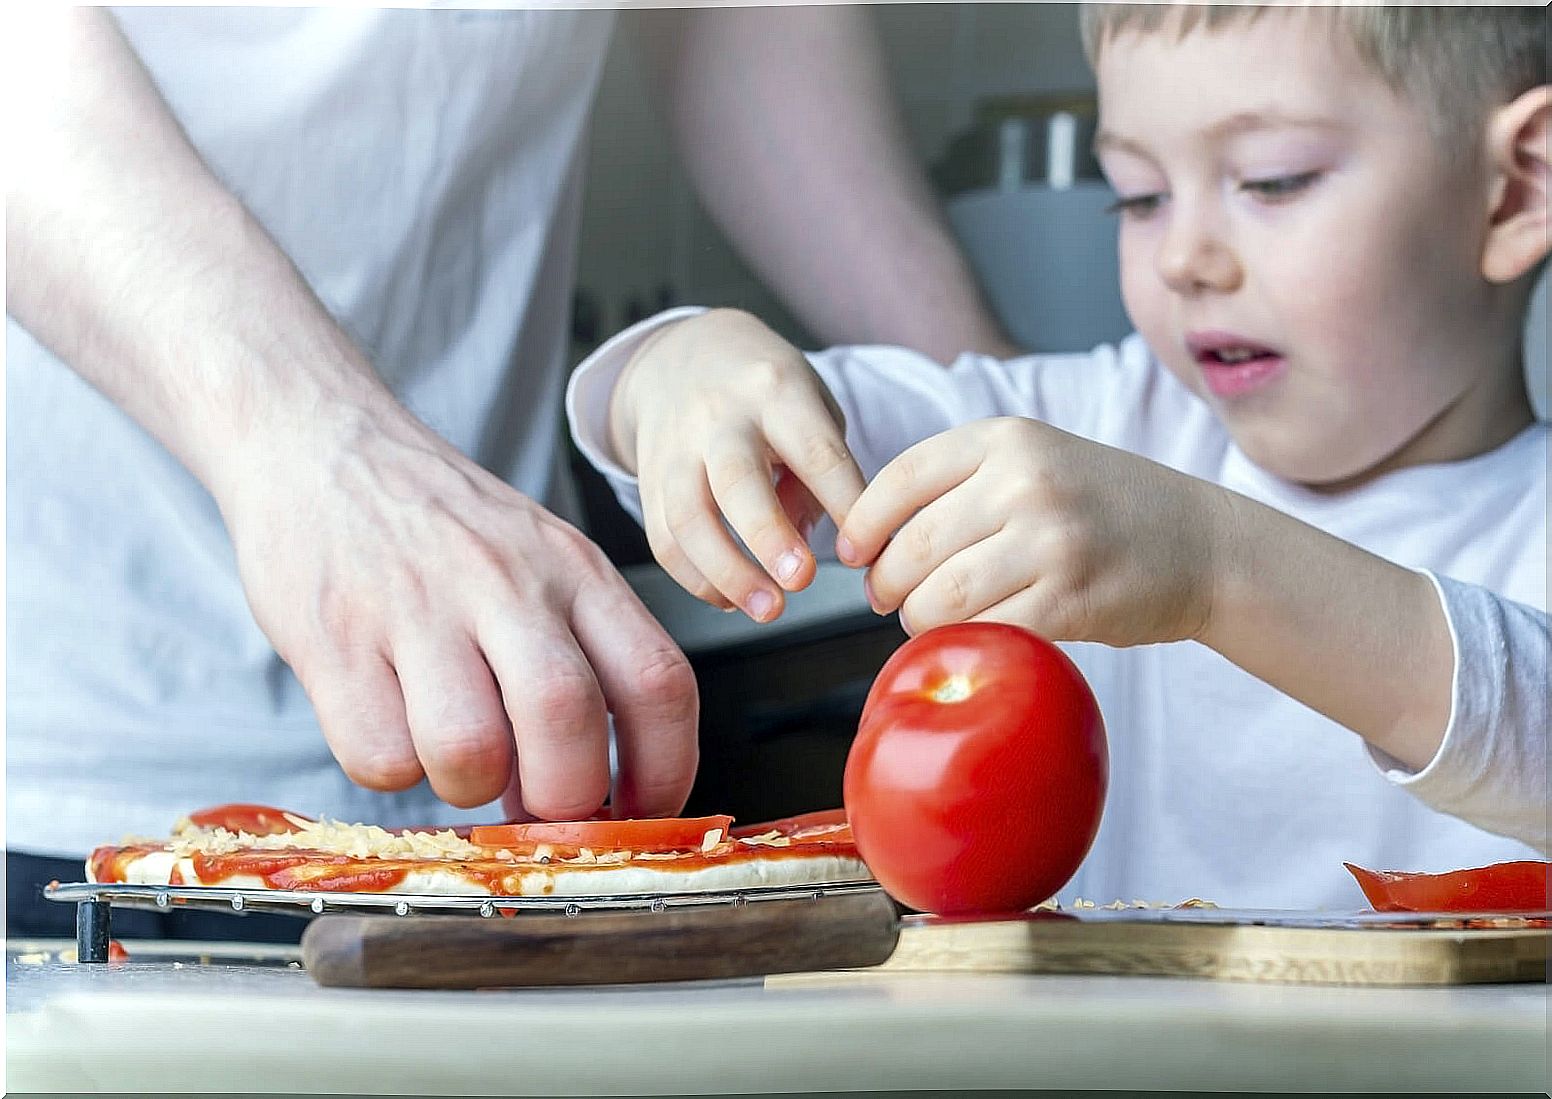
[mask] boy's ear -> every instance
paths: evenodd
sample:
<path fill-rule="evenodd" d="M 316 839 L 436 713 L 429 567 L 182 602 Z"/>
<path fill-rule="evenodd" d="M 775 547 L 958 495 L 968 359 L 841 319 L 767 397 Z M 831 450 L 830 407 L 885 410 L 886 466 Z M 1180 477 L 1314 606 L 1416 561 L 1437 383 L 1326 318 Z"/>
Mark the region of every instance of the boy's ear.
<path fill-rule="evenodd" d="M 1483 276 L 1495 283 L 1510 283 L 1530 271 L 1549 252 L 1552 222 L 1549 218 L 1549 193 L 1552 189 L 1552 154 L 1552 86 L 1543 85 L 1526 92 L 1494 114 L 1488 129 L 1489 151 L 1492 159 L 1493 179 L 1488 233 L 1484 242 L 1481 266 Z"/>

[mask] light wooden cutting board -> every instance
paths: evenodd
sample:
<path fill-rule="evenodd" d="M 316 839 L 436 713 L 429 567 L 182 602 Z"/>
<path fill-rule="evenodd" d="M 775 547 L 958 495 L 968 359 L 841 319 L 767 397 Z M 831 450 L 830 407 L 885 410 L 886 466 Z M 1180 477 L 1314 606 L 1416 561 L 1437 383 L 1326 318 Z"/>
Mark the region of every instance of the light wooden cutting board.
<path fill-rule="evenodd" d="M 897 946 L 878 972 L 1052 973 L 1174 976 L 1246 981 L 1405 986 L 1546 981 L 1549 935 L 1545 922 L 1510 917 L 1494 921 L 1502 926 L 1449 926 L 1457 921 L 1361 914 L 1325 916 L 1201 909 L 1184 911 L 1091 911 L 1067 917 L 1038 914 L 1010 920 L 955 920 L 909 915 L 902 920 Z"/>

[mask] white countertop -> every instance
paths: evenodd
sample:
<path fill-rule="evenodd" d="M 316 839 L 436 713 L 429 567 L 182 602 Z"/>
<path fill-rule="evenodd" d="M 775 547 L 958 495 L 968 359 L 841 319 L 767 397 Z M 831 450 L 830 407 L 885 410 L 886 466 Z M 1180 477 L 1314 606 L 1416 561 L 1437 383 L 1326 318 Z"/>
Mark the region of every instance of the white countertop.
<path fill-rule="evenodd" d="M 1548 1085 L 1546 985 L 1408 989 L 1348 988 L 1111 977 L 843 974 L 657 986 L 440 993 L 319 989 L 298 969 L 138 962 L 118 966 L 12 965 L 8 968 L 7 1083 L 12 1090 L 162 1090 L 462 1094 L 688 1093 L 1011 1088 L 1228 1090 L 1545 1091 Z"/>

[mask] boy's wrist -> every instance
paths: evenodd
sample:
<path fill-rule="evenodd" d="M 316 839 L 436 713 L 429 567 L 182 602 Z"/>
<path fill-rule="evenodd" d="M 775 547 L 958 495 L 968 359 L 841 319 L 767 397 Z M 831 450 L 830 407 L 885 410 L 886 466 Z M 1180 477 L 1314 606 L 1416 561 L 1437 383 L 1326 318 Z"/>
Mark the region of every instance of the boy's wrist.
<path fill-rule="evenodd" d="M 639 387 L 637 383 L 643 372 L 643 364 L 649 360 L 666 335 L 684 324 L 684 319 L 662 325 L 647 335 L 631 355 L 617 377 L 610 395 L 607 444 L 611 452 L 609 456 L 627 472 L 633 476 L 638 473 L 636 456 L 639 415 Z"/>
<path fill-rule="evenodd" d="M 1200 630 L 1194 639 L 1222 653 L 1225 625 L 1243 613 L 1243 604 L 1250 568 L 1245 519 L 1241 506 L 1245 501 L 1235 493 L 1209 482 L 1200 482 L 1204 497 L 1208 550 L 1204 559 L 1203 574 L 1199 579 L 1199 597 L 1204 608 Z"/>

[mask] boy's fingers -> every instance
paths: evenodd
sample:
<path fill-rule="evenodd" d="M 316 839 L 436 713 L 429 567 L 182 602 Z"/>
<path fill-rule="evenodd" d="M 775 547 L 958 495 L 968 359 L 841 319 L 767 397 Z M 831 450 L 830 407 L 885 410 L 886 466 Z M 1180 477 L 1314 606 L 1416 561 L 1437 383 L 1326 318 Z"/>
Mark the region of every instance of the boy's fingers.
<path fill-rule="evenodd" d="M 824 508 L 797 476 L 784 466 L 778 466 L 775 484 L 775 491 L 783 512 L 794 526 L 800 539 L 806 544 L 815 526 L 825 515 Z"/>
<path fill-rule="evenodd" d="M 905 604 L 910 626 L 922 628 L 916 613 L 927 608 L 910 606 L 920 588 L 957 556 L 989 539 L 1002 529 L 1006 514 L 989 505 L 974 481 L 966 481 L 926 505 L 899 529 L 877 556 L 866 577 L 872 606 L 880 613 L 888 613 Z M 960 602 L 952 588 L 947 593 L 949 606 Z M 964 610 L 961 617 L 975 611 Z"/>
<path fill-rule="evenodd" d="M 1085 628 L 1085 608 L 1070 595 L 1062 596 L 1055 586 L 1037 581 L 1023 586 L 1004 599 L 976 613 L 972 620 L 1012 624 L 1028 629 L 1051 641 L 1086 641 L 1094 639 Z"/>
<path fill-rule="evenodd" d="M 1017 559 L 1018 549 L 1007 536 L 995 534 L 954 553 L 932 570 L 906 597 L 900 608 L 902 621 L 913 635 L 938 626 L 965 621 L 1004 601 L 1028 585 L 1017 569 L 1008 566 Z M 887 552 L 892 553 L 901 539 L 896 539 Z"/>
<path fill-rule="evenodd" d="M 726 610 L 735 609 L 734 604 L 713 585 L 691 562 L 668 528 L 660 500 L 644 490 L 642 500 L 644 531 L 654 557 L 662 568 L 686 591 L 710 605 Z"/>
<path fill-rule="evenodd" d="M 718 591 L 755 621 L 768 621 L 779 615 L 784 602 L 781 589 L 771 582 L 759 565 L 750 559 L 725 526 L 711 489 L 704 476 L 695 481 L 679 478 L 664 494 L 662 502 L 662 520 L 667 540 L 677 546 L 689 563 Z"/>
<path fill-rule="evenodd" d="M 778 491 L 763 457 L 740 443 L 729 442 L 714 447 L 707 460 L 708 484 L 722 515 L 770 576 L 785 590 L 800 590 L 812 579 L 815 563 L 803 537 L 782 502 L 782 493 L 806 510 L 806 505 L 790 484 L 796 479 L 785 473 L 789 482 Z"/>
<path fill-rule="evenodd" d="M 868 484 L 838 527 L 837 556 L 844 563 L 856 568 L 873 562 L 893 534 L 916 512 L 968 479 L 980 465 L 980 449 L 954 444 L 961 441 L 951 431 L 918 443 L 897 456 Z"/>
<path fill-rule="evenodd" d="M 844 432 L 822 400 L 797 402 L 785 402 L 767 409 L 762 419 L 766 440 L 789 470 L 803 483 L 839 527 L 865 487 L 865 478 L 846 444 Z"/>

